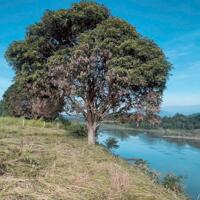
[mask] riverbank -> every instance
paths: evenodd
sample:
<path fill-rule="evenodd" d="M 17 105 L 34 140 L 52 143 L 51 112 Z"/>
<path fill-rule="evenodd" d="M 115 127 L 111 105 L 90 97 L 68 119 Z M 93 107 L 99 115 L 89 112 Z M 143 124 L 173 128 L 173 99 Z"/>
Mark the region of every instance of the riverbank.
<path fill-rule="evenodd" d="M 113 122 L 106 122 L 103 124 L 103 128 L 110 129 L 123 130 L 121 131 L 126 130 L 136 132 L 148 133 L 155 136 L 159 137 L 176 139 L 193 140 L 199 140 L 200 142 L 200 129 L 189 130 L 175 129 L 166 129 L 160 128 L 156 129 L 152 129 L 136 128 L 130 126 L 132 125 L 128 124 L 124 124 Z"/>
<path fill-rule="evenodd" d="M 113 156 L 100 146 L 88 146 L 85 138 L 76 138 L 72 136 L 70 132 L 50 124 L 46 124 L 49 128 L 41 128 L 42 122 L 31 122 L 25 121 L 25 126 L 20 125 L 4 124 L 0 123 L 0 199 L 5 200 L 12 200 L 16 199 L 25 200 L 49 199 L 72 200 L 87 200 L 91 199 L 100 200 L 105 199 L 126 200 L 130 199 L 139 200 L 182 200 L 186 198 L 166 189 L 152 181 L 153 180 L 140 170 L 140 169 L 130 165 L 125 161 L 117 157 Z M 35 124 L 33 127 L 31 124 Z"/>

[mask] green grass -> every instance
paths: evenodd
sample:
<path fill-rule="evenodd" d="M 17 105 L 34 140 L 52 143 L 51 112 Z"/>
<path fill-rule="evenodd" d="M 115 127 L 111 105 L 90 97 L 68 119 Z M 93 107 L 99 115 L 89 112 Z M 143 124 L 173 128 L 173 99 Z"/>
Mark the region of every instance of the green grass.
<path fill-rule="evenodd" d="M 41 128 L 44 126 L 44 122 L 45 123 L 45 127 L 48 128 L 53 128 L 57 126 L 56 122 L 45 122 L 43 120 L 25 120 L 23 118 L 19 118 L 5 117 L 0 117 L 0 126 L 7 126 L 11 125 L 20 126 L 22 127 L 24 125 L 26 127 L 26 126 L 29 127 L 36 127 Z M 23 119 L 24 120 L 24 124 L 23 123 Z"/>
<path fill-rule="evenodd" d="M 85 138 L 77 138 L 72 136 L 69 131 L 59 128 L 53 123 L 49 123 L 45 125 L 52 128 L 43 128 L 43 122 L 39 121 L 25 121 L 25 127 L 22 127 L 22 119 L 0 118 L 0 199 L 5 200 L 182 200 L 186 198 L 179 195 L 155 183 L 143 172 L 138 168 L 130 165 L 125 161 L 113 156 L 100 146 L 88 146 Z"/>

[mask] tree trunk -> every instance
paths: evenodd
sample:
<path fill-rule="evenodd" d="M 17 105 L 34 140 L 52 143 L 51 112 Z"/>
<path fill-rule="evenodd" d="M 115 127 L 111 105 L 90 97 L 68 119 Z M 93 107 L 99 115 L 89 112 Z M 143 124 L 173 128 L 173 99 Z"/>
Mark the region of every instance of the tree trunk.
<path fill-rule="evenodd" d="M 96 141 L 96 135 L 97 129 L 99 126 L 99 122 L 97 120 L 97 116 L 96 118 L 95 113 L 92 112 L 90 108 L 87 110 L 89 110 L 86 117 L 86 125 L 88 133 L 88 144 L 91 145 L 95 145 Z"/>
<path fill-rule="evenodd" d="M 95 124 L 96 123 L 92 124 L 87 124 L 88 138 L 88 144 L 91 145 L 95 145 L 96 141 L 96 132 L 97 128 Z"/>
<path fill-rule="evenodd" d="M 96 134 L 95 136 L 96 131 L 92 128 L 94 127 L 90 127 L 89 129 L 88 127 L 88 144 L 91 145 L 95 145 L 96 141 Z"/>

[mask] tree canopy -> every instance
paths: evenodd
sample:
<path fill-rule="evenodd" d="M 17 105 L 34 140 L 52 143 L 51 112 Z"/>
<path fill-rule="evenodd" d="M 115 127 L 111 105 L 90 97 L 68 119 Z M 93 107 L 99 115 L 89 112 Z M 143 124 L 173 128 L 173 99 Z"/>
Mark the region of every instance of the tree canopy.
<path fill-rule="evenodd" d="M 134 27 L 122 20 L 111 16 L 107 8 L 96 3 L 83 1 L 73 5 L 70 10 L 47 11 L 39 23 L 29 27 L 24 40 L 15 42 L 11 44 L 6 53 L 6 58 L 16 72 L 16 85 L 26 86 L 27 90 L 25 94 L 20 93 L 24 99 L 28 93 L 31 98 L 31 112 L 32 116 L 48 118 L 54 118 L 64 107 L 67 112 L 81 113 L 85 118 L 88 131 L 88 140 L 90 144 L 94 144 L 95 140 L 96 130 L 106 115 L 114 113 L 122 114 L 125 113 L 134 113 L 130 116 L 139 123 L 145 115 L 155 123 L 156 115 L 158 112 L 170 68 L 170 65 L 161 49 L 152 41 L 141 36 Z"/>
<path fill-rule="evenodd" d="M 63 106 L 63 97 L 56 94 L 57 88 L 48 83 L 48 66 L 47 64 L 49 57 L 59 55 L 65 57 L 68 53 L 70 48 L 77 44 L 79 35 L 83 32 L 93 28 L 99 23 L 109 17 L 109 11 L 104 6 L 94 3 L 81 2 L 79 3 L 73 4 L 72 8 L 68 10 L 64 9 L 56 11 L 47 11 L 42 18 L 40 22 L 28 27 L 24 41 L 14 41 L 9 47 L 5 55 L 7 60 L 16 72 L 15 84 L 18 88 L 26 86 L 27 90 L 25 94 L 21 92 L 20 96 L 25 99 L 27 95 L 31 95 L 31 107 L 32 111 L 31 117 L 55 118 L 58 113 L 62 110 L 60 104 Z M 47 114 L 47 107 L 52 108 L 55 112 L 51 117 L 51 112 Z M 17 117 L 16 110 L 9 113 Z M 8 89 L 6 96 L 12 95 Z M 13 98 L 7 98 L 7 102 L 10 100 Z M 15 109 L 17 109 L 22 106 L 16 106 Z M 24 115 L 19 109 L 20 115 Z M 10 107 L 10 109 L 14 109 L 14 107 Z M 13 104 L 11 101 L 9 104 Z"/>

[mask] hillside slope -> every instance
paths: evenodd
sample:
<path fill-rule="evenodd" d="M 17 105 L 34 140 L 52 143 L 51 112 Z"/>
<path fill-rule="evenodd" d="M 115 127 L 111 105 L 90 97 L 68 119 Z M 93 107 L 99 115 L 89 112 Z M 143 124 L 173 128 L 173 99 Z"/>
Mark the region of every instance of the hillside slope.
<path fill-rule="evenodd" d="M 85 139 L 77 139 L 71 136 L 62 129 L 50 128 L 27 127 L 23 128 L 19 126 L 5 125 L 0 124 L 0 199 L 5 200 L 95 200 L 148 200 L 183 200 L 185 197 L 179 197 L 174 193 L 165 189 L 151 181 L 149 177 L 140 171 L 139 169 L 129 165 L 124 161 L 111 155 L 101 147 L 97 146 L 96 147 L 88 146 Z"/>

